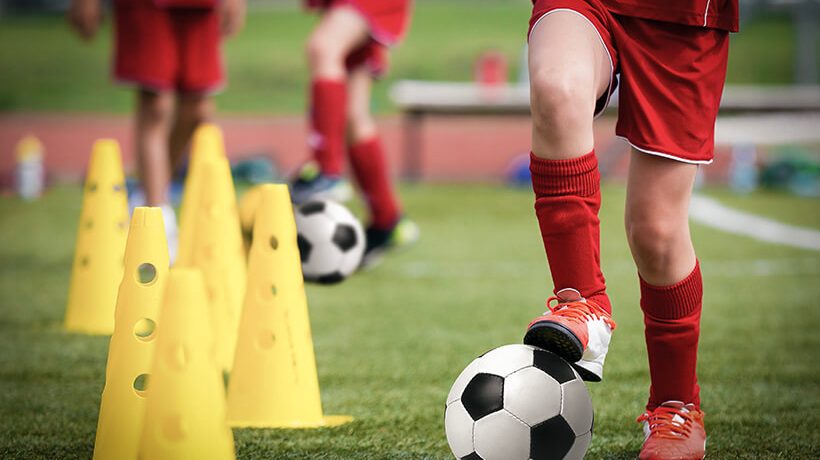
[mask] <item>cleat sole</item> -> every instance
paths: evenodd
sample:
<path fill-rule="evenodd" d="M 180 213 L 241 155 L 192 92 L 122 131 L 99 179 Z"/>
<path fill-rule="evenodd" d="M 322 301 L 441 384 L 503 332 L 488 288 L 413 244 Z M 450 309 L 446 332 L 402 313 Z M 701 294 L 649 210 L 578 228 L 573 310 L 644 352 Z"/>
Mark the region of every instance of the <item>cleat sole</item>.
<path fill-rule="evenodd" d="M 580 360 L 584 352 L 584 348 L 581 342 L 575 334 L 569 329 L 561 324 L 550 321 L 542 321 L 531 326 L 526 333 L 523 342 L 524 344 L 538 347 L 556 354 L 570 363 L 574 363 Z"/>
<path fill-rule="evenodd" d="M 571 365 L 579 374 L 583 381 L 594 382 L 599 382 L 603 379 L 598 375 L 572 362 Z"/>

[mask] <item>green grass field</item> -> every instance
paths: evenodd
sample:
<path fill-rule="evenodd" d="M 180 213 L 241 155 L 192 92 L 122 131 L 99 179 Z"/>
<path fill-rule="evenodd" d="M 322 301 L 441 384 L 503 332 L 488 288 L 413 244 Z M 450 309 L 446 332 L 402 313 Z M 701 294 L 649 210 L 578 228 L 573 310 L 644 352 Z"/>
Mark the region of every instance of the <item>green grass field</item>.
<path fill-rule="evenodd" d="M 355 422 L 339 428 L 318 430 L 234 430 L 240 459 L 450 459 L 443 431 L 444 398 L 460 369 L 478 354 L 502 344 L 519 342 L 526 322 L 541 311 L 550 286 L 528 192 L 489 185 L 404 187 L 408 213 L 422 225 L 423 239 L 416 247 L 387 259 L 382 266 L 333 287 L 307 287 L 325 413 L 354 415 Z M 820 349 L 820 254 L 766 244 L 695 225 L 693 231 L 704 271 L 706 290 L 700 358 L 700 377 L 709 433 L 710 459 L 811 459 L 820 457 L 820 366 L 816 350 Z M 60 186 L 34 204 L 0 196 L 0 413 L 0 458 L 90 458 L 106 360 L 107 338 L 66 334 L 61 328 L 81 195 L 79 186 Z M 608 359 L 605 382 L 590 386 L 596 410 L 596 429 L 588 459 L 634 458 L 640 444 L 640 428 L 634 421 L 645 401 L 648 383 L 636 275 L 622 234 L 623 189 L 620 185 L 608 185 L 602 212 L 603 258 L 618 325 Z M 817 211 L 817 201 L 757 192 L 755 212 L 820 228 L 820 222 L 799 217 Z"/>
<path fill-rule="evenodd" d="M 94 43 L 83 44 L 71 34 L 63 18 L 58 16 L 2 16 L 0 20 L 0 112 L 41 111 L 128 112 L 132 106 L 132 91 L 111 85 L 109 77 L 111 46 L 109 17 Z M 497 49 L 507 55 L 510 63 L 510 79 L 516 79 L 530 11 L 529 1 L 490 0 L 466 2 L 462 0 L 422 0 L 417 3 L 408 39 L 394 54 L 392 71 L 383 83 L 376 86 L 373 107 L 378 113 L 392 110 L 387 94 L 390 84 L 399 79 L 470 80 L 476 57 L 484 50 Z M 305 106 L 304 94 L 307 77 L 303 49 L 305 39 L 316 19 L 296 7 L 295 0 L 290 7 L 255 9 L 250 12 L 246 29 L 224 47 L 229 70 L 230 86 L 217 100 L 223 112 L 269 113 L 302 113 Z M 743 32 L 732 38 L 728 83 L 781 84 L 793 81 L 793 31 L 788 18 L 779 16 L 760 17 L 744 24 Z"/>

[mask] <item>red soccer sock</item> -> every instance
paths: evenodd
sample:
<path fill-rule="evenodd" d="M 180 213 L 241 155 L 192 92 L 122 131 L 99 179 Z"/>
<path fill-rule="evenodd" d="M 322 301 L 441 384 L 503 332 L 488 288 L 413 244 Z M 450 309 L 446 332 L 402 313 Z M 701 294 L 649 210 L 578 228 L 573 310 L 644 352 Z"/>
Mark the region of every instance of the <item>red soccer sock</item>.
<path fill-rule="evenodd" d="M 401 211 L 390 178 L 386 160 L 380 140 L 377 136 L 371 139 L 359 142 L 349 147 L 349 157 L 356 180 L 366 199 L 371 213 L 371 226 L 378 229 L 388 230 L 398 221 Z"/>
<path fill-rule="evenodd" d="M 594 151 L 581 157 L 565 160 L 548 160 L 539 158 L 531 153 L 530 168 L 535 196 L 535 209 L 556 293 L 563 288 L 575 288 L 586 298 L 594 301 L 611 314 L 611 303 L 606 293 L 605 280 L 600 267 L 600 225 L 598 217 L 601 202 L 600 189 L 600 176 Z"/>
<path fill-rule="evenodd" d="M 645 331 L 651 380 L 650 395 L 647 409 L 653 409 L 662 403 L 671 400 L 675 400 L 700 406 L 699 391 L 696 373 L 697 350 L 700 328 L 703 288 L 699 264 L 696 263 L 694 270 L 683 280 L 673 285 L 662 287 L 652 286 L 641 279 L 641 307 L 644 313 Z"/>
<path fill-rule="evenodd" d="M 318 164 L 322 173 L 333 176 L 341 176 L 343 169 L 346 120 L 346 85 L 344 81 L 321 79 L 313 81 L 311 88 L 311 111 L 310 115 L 311 131 L 308 143 L 312 151 L 313 157 Z"/>

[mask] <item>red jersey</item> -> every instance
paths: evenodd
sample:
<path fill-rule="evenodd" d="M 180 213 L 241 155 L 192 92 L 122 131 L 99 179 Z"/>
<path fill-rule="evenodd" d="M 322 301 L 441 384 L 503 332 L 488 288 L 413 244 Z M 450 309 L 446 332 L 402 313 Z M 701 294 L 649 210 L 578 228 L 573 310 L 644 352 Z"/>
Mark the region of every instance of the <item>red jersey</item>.
<path fill-rule="evenodd" d="M 739 19 L 738 0 L 670 0 L 666 1 L 648 0 L 601 0 L 604 6 L 613 13 L 618 15 L 662 21 L 694 26 L 705 27 L 737 32 L 739 28 Z"/>

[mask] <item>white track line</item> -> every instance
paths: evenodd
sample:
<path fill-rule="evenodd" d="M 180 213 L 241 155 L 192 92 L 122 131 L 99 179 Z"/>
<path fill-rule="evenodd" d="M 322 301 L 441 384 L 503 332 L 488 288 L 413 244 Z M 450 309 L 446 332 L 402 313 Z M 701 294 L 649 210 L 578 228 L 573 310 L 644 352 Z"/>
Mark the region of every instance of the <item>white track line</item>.
<path fill-rule="evenodd" d="M 762 241 L 816 251 L 820 251 L 820 231 L 812 229 L 785 224 L 763 217 L 734 209 L 726 206 L 714 199 L 699 195 L 694 195 L 691 200 L 689 213 L 690 218 L 702 224 L 731 233 L 747 236 Z"/>

